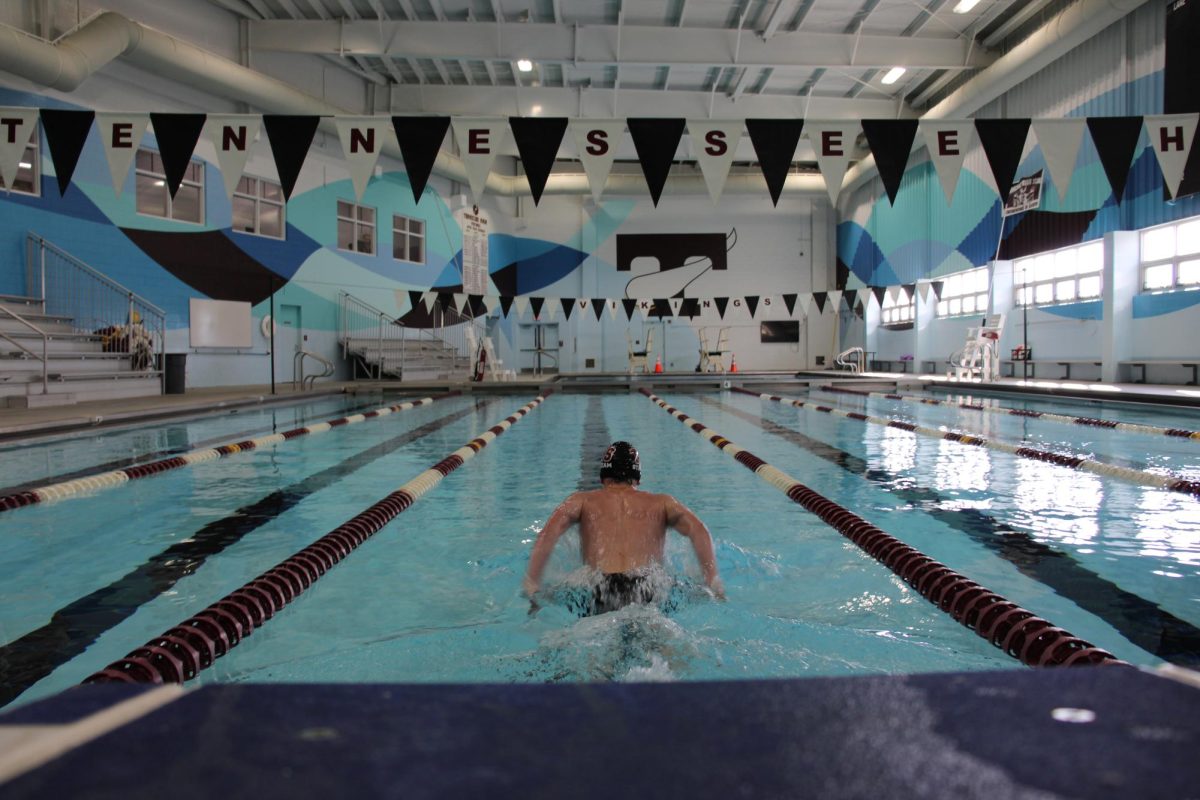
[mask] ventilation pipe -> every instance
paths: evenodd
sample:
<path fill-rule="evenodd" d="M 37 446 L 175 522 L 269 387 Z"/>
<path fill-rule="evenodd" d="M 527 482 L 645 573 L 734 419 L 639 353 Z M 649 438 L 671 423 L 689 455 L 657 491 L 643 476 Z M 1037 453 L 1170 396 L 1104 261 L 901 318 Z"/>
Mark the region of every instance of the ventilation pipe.
<path fill-rule="evenodd" d="M 49 88 L 70 92 L 118 57 L 141 69 L 214 95 L 242 102 L 268 113 L 332 116 L 353 114 L 280 81 L 112 12 L 102 12 L 53 45 L 13 28 L 0 27 L 0 69 Z M 490 194 L 509 197 L 531 194 L 525 178 L 491 173 L 485 186 Z M 581 195 L 591 193 L 585 174 L 550 175 L 544 193 Z M 645 195 L 647 186 L 639 175 L 610 175 L 604 192 L 611 195 Z M 470 182 L 462 160 L 442 150 L 432 170 L 439 176 L 462 183 Z M 825 194 L 825 187 L 820 175 L 788 175 L 783 191 L 794 194 Z M 701 175 L 671 177 L 663 193 L 669 195 L 707 194 L 707 187 Z M 754 175 L 730 175 L 726 185 L 726 193 L 767 193 L 765 179 Z M 337 131 L 332 119 L 323 119 L 320 129 L 335 136 Z M 397 146 L 387 145 L 383 152 L 399 161 L 402 157 Z"/>

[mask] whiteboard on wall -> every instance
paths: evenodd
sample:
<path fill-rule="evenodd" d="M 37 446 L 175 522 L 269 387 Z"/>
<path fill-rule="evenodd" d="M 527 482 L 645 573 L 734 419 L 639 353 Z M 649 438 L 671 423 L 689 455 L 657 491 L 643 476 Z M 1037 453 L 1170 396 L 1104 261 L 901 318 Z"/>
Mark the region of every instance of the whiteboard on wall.
<path fill-rule="evenodd" d="M 248 348 L 252 346 L 251 337 L 252 323 L 251 304 L 247 302 L 213 300 L 196 298 L 191 298 L 189 302 L 190 332 L 190 345 L 194 348 Z"/>

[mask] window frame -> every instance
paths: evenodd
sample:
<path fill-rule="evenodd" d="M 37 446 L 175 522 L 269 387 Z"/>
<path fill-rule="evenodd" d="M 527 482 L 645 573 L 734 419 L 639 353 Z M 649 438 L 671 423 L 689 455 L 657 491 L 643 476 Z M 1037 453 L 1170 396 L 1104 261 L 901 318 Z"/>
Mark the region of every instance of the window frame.
<path fill-rule="evenodd" d="M 1013 260 L 1013 308 L 1056 306 L 1101 301 L 1103 297 L 1104 244 L 1102 238 L 1022 257 Z M 1099 260 L 1094 267 L 1079 268 L 1080 254 L 1086 252 L 1088 257 L 1097 256 Z M 1094 278 L 1096 287 L 1095 293 L 1082 291 L 1084 283 L 1090 285 Z M 1026 293 L 1033 302 L 1026 303 Z M 1072 265 L 1070 269 L 1066 266 L 1069 261 Z"/>
<path fill-rule="evenodd" d="M 342 246 L 339 231 L 338 235 L 337 250 L 373 256 L 377 254 L 379 245 L 378 236 L 378 213 L 375 207 L 361 205 L 349 200 L 337 199 L 335 207 L 336 223 L 349 222 L 354 226 L 351 241 L 352 246 L 348 248 Z M 370 253 L 360 250 L 357 246 L 361 239 L 360 228 L 370 228 L 372 232 Z M 372 219 L 369 223 L 361 219 L 360 210 L 371 210 Z M 341 212 L 342 203 L 349 206 L 351 217 L 343 216 Z"/>
<path fill-rule="evenodd" d="M 392 251 L 393 259 L 406 263 L 422 265 L 426 264 L 427 225 L 425 220 L 409 217 L 399 214 L 393 213 L 393 223 L 392 227 L 393 237 Z M 410 245 L 415 238 L 420 240 L 420 260 L 415 260 L 405 257 L 396 256 L 396 243 L 399 237 L 403 237 L 405 245 L 403 252 L 407 255 L 410 251 Z M 411 229 L 411 223 L 418 222 L 422 231 L 418 234 L 414 234 Z M 405 230 L 400 230 L 397 225 L 401 219 L 405 222 Z"/>
<path fill-rule="evenodd" d="M 237 233 L 262 237 L 278 241 L 286 240 L 286 202 L 283 198 L 281 185 L 276 181 L 252 175 L 243 175 L 239 180 L 231 198 L 231 207 L 234 198 L 252 201 L 254 205 L 254 230 L 251 231 L 232 226 L 232 207 L 231 210 L 231 228 Z M 280 232 L 278 236 L 262 231 L 262 205 L 272 206 L 279 210 L 280 218 Z M 262 191 L 264 185 L 270 185 L 279 190 L 279 200 L 274 200 L 263 196 Z M 242 183 L 247 180 L 254 181 L 256 194 L 251 194 L 241 191 Z"/>
<path fill-rule="evenodd" d="M 880 309 L 881 326 L 889 328 L 898 327 L 910 327 L 915 323 L 916 315 L 916 292 L 914 291 L 911 297 L 904 300 L 899 299 L 906 295 L 902 288 L 893 301 L 891 292 L 885 293 Z"/>
<path fill-rule="evenodd" d="M 189 164 L 198 167 L 199 181 L 189 180 L 186 173 L 178 188 L 186 186 L 197 188 L 199 219 L 195 220 L 177 217 L 174 214 L 176 201 L 166 185 L 167 176 L 163 173 L 156 173 L 142 167 L 139 162 L 142 152 L 153 154 L 161 161 L 161 152 L 148 147 L 143 146 L 138 148 L 134 161 L 135 184 L 134 191 L 134 200 L 135 212 L 139 215 L 181 223 L 202 226 L 206 224 L 206 201 L 205 186 L 206 172 L 204 160 L 194 158 L 189 159 Z M 152 178 L 162 182 L 166 200 L 166 215 L 160 215 L 142 211 L 138 202 L 137 176 Z"/>
<path fill-rule="evenodd" d="M 40 132 L 39 128 L 35 122 L 29 139 L 22 154 L 20 163 L 26 163 L 25 158 L 29 157 L 29 167 L 19 167 L 15 183 L 20 183 L 23 171 L 30 173 L 31 192 L 16 187 L 6 187 L 2 176 L 0 176 L 0 191 L 9 192 L 29 197 L 41 197 L 41 184 Z"/>
<path fill-rule="evenodd" d="M 1139 231 L 1139 286 L 1138 293 L 1147 295 L 1200 290 L 1200 280 L 1193 283 L 1180 283 L 1180 267 L 1184 264 L 1200 264 L 1200 250 L 1181 254 L 1179 250 L 1179 236 L 1182 228 L 1194 226 L 1200 231 L 1200 216 L 1195 216 L 1148 228 Z M 1168 257 L 1161 257 L 1149 260 L 1145 258 L 1146 242 L 1147 237 L 1170 228 L 1174 233 L 1172 254 Z M 1170 267 L 1170 283 L 1152 287 L 1147 286 L 1147 273 L 1151 270 L 1164 268 Z"/>
<path fill-rule="evenodd" d="M 935 317 L 940 318 L 972 317 L 987 314 L 990 301 L 991 284 L 988 266 L 982 266 L 949 274 L 936 279 L 943 283 L 942 291 L 935 306 Z M 947 288 L 947 283 L 964 282 L 975 279 L 981 273 L 984 277 L 984 287 L 981 292 L 979 289 L 959 291 Z M 969 297 L 973 300 L 974 306 L 972 310 L 965 310 L 964 300 Z M 953 301 L 958 301 L 956 311 L 949 311 Z M 982 298 L 983 308 L 978 307 Z"/>

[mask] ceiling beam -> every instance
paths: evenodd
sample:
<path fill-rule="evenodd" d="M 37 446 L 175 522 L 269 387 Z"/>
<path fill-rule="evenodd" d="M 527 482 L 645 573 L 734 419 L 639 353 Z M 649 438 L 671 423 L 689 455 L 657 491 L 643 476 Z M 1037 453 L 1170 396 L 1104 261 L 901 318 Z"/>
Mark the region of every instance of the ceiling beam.
<path fill-rule="evenodd" d="M 762 40 L 768 40 L 773 37 L 782 23 L 786 20 L 790 19 L 795 10 L 799 0 L 777 0 L 775 5 L 761 34 Z"/>
<path fill-rule="evenodd" d="M 561 26 L 548 23 L 511 23 L 360 21 L 268 20 L 248 22 L 256 49 L 306 53 L 384 55 L 434 59 L 513 60 L 527 56 L 541 62 L 609 66 L 732 66 L 753 67 L 797 68 L 836 67 L 868 69 L 901 65 L 913 69 L 977 69 L 991 64 L 995 57 L 965 40 L 872 35 L 789 32 L 776 33 L 769 41 L 747 36 L 738 44 L 738 30 L 625 25 Z"/>

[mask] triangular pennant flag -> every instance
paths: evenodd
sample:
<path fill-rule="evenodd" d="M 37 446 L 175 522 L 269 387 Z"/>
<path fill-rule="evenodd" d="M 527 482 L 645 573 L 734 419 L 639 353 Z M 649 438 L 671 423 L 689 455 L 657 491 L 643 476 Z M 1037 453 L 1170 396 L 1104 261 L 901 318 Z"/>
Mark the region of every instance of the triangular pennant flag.
<path fill-rule="evenodd" d="M 894 205 L 906 168 L 918 127 L 918 121 L 914 119 L 893 120 L 871 119 L 863 119 L 861 124 L 889 199 L 890 204 Z"/>
<path fill-rule="evenodd" d="M 855 306 L 853 310 L 856 316 L 860 318 L 864 317 L 864 305 L 860 300 Z"/>
<path fill-rule="evenodd" d="M 922 120 L 919 124 L 929 155 L 939 179 L 947 204 L 952 204 L 956 188 L 966 154 L 972 145 L 975 129 L 971 120 Z"/>
<path fill-rule="evenodd" d="M 658 298 L 653 301 L 652 310 L 652 315 L 664 318 L 674 316 L 674 312 L 669 300 L 665 298 Z"/>
<path fill-rule="evenodd" d="M 38 118 L 38 108 L 6 107 L 0 109 L 0 175 L 3 179 L 6 191 L 10 190 L 16 181 L 25 150 L 36 127 Z"/>
<path fill-rule="evenodd" d="M 575 304 L 575 298 L 562 297 L 560 301 L 566 321 L 569 320 L 573 311 Z"/>
<path fill-rule="evenodd" d="M 1143 126 L 1142 118 L 1133 116 L 1122 116 L 1118 117 L 1089 117 L 1086 122 L 1117 203 L 1121 202 L 1133 157 Z"/>
<path fill-rule="evenodd" d="M 406 314 L 412 309 L 413 305 L 411 301 L 411 293 L 406 290 L 398 289 L 394 291 L 394 296 L 396 307 L 396 319 L 402 318 Z"/>
<path fill-rule="evenodd" d="M 872 286 L 874 287 L 869 287 L 878 305 L 882 307 L 884 299 L 888 292 L 888 287 L 882 286 Z"/>
<path fill-rule="evenodd" d="M 746 127 L 757 155 L 761 171 L 766 181 L 773 205 L 777 205 L 794 158 L 797 144 L 804 127 L 804 119 L 745 119 Z"/>
<path fill-rule="evenodd" d="M 1145 126 L 1163 176 L 1164 184 L 1171 198 L 1175 198 L 1183 177 L 1200 115 L 1196 113 L 1188 114 L 1145 116 Z"/>
<path fill-rule="evenodd" d="M 1012 185 L 1024 147 L 1030 122 L 1029 118 L 1015 119 L 975 119 L 975 125 L 978 136 L 996 183 L 1002 206 L 1007 204 Z"/>
<path fill-rule="evenodd" d="M 460 313 L 465 313 L 467 306 L 467 293 L 453 293 L 452 298 L 453 308 Z"/>
<path fill-rule="evenodd" d="M 857 296 L 858 290 L 843 290 L 842 296 L 849 308 L 853 309 Z"/>
<path fill-rule="evenodd" d="M 393 127 L 403 158 L 408 179 L 415 203 L 419 203 L 450 124 L 450 118 L 442 116 L 392 116 Z"/>
<path fill-rule="evenodd" d="M 410 308 L 414 310 L 417 309 L 422 297 L 422 292 L 415 290 L 408 290 L 408 293 Z"/>
<path fill-rule="evenodd" d="M 432 291 L 427 291 L 422 294 L 422 301 L 427 313 L 432 313 L 434 304 L 438 299 L 437 293 Z"/>
<path fill-rule="evenodd" d="M 568 119 L 564 117 L 509 117 L 509 123 L 531 192 L 535 205 L 539 203 L 544 188 L 551 171 L 568 124 Z"/>
<path fill-rule="evenodd" d="M 929 294 L 931 290 L 931 284 L 928 282 L 919 282 L 917 285 L 917 289 L 921 302 L 927 302 Z"/>
<path fill-rule="evenodd" d="M 729 297 L 714 297 L 713 300 L 718 310 L 719 318 L 723 320 L 726 309 L 729 301 Z"/>
<path fill-rule="evenodd" d="M 499 303 L 499 299 L 497 295 L 482 295 L 482 304 L 487 313 L 494 311 Z"/>
<path fill-rule="evenodd" d="M 636 298 L 622 298 L 621 302 L 627 317 L 627 320 L 631 320 L 633 312 L 637 307 L 638 302 Z"/>
<path fill-rule="evenodd" d="M 846 170 L 854 154 L 856 138 L 861 125 L 856 121 L 838 120 L 834 121 L 814 121 L 806 124 L 807 135 L 813 145 L 818 166 L 824 180 L 832 204 L 836 205 Z"/>
<path fill-rule="evenodd" d="M 681 306 L 680 315 L 685 316 L 691 319 L 701 315 L 700 302 L 698 298 L 684 298 Z"/>
<path fill-rule="evenodd" d="M 503 315 L 507 318 L 509 315 L 511 307 L 512 307 L 514 298 L 512 296 L 504 295 L 499 296 L 499 300 Z"/>
<path fill-rule="evenodd" d="M 453 119 L 452 125 L 460 156 L 466 171 L 472 195 L 476 202 L 482 198 L 487 179 L 496 156 L 503 144 L 503 137 L 507 121 L 500 118 L 474 118 L 465 117 Z"/>
<path fill-rule="evenodd" d="M 831 290 L 827 292 L 829 302 L 834 313 L 840 313 L 840 306 L 843 294 L 842 290 Z"/>
<path fill-rule="evenodd" d="M 813 293 L 801 293 L 799 296 L 799 303 L 798 303 L 801 315 L 806 318 L 809 316 L 813 299 Z"/>
<path fill-rule="evenodd" d="M 657 206 L 678 147 L 686 122 L 684 118 L 628 118 L 627 123 L 654 206 Z"/>
<path fill-rule="evenodd" d="M 523 317 L 528 309 L 529 305 L 529 298 L 522 296 L 518 296 L 514 298 L 514 302 L 518 317 Z"/>
<path fill-rule="evenodd" d="M 258 136 L 261 125 L 261 115 L 209 115 L 206 124 L 207 135 L 216 152 L 217 162 L 221 172 L 227 196 L 231 198 L 242 176 L 252 146 Z"/>
<path fill-rule="evenodd" d="M 572 121 L 570 125 L 577 148 L 578 154 L 587 176 L 593 199 L 598 202 L 602 193 L 623 136 L 625 129 L 625 120 L 581 120 Z"/>
<path fill-rule="evenodd" d="M 356 198 L 360 202 L 385 143 L 385 138 L 391 126 L 390 119 L 372 116 L 337 116 L 335 121 L 342 147 L 345 160 L 355 190 Z"/>
<path fill-rule="evenodd" d="M 452 305 L 457 310 L 456 296 L 453 292 L 437 292 L 437 301 L 439 306 L 445 311 L 450 309 Z"/>
<path fill-rule="evenodd" d="M 606 303 L 608 308 L 610 319 L 616 319 L 617 312 L 619 308 L 619 304 L 616 300 L 606 299 Z"/>
<path fill-rule="evenodd" d="M 190 164 L 196 145 L 203 130 L 206 119 L 206 114 L 170 113 L 150 113 L 150 117 L 163 165 L 169 195 L 174 198 Z"/>
<path fill-rule="evenodd" d="M 490 306 L 485 303 L 483 295 L 479 294 L 468 294 L 466 304 L 472 317 L 477 317 L 484 316 L 490 310 Z"/>
<path fill-rule="evenodd" d="M 813 292 L 813 298 L 817 306 L 819 314 L 824 314 L 826 304 L 828 297 L 828 292 Z"/>
<path fill-rule="evenodd" d="M 60 195 L 64 194 L 69 184 L 94 118 L 94 111 L 42 109 L 40 114 L 47 144 L 55 169 Z"/>
<path fill-rule="evenodd" d="M 945 282 L 943 281 L 932 281 L 930 285 L 936 299 L 940 302 L 943 287 Z"/>
<path fill-rule="evenodd" d="M 673 297 L 668 300 L 669 305 L 674 316 L 679 316 L 683 302 L 683 298 Z"/>
<path fill-rule="evenodd" d="M 597 321 L 600 321 L 606 304 L 606 300 L 602 298 L 591 298 L 590 303 Z"/>
<path fill-rule="evenodd" d="M 539 318 L 544 304 L 544 298 L 540 297 L 529 297 L 529 303 L 534 315 L 535 319 Z"/>
<path fill-rule="evenodd" d="M 1048 170 L 1058 193 L 1060 203 L 1065 200 L 1073 175 L 1087 120 L 1080 118 L 1068 118 L 1066 119 L 1039 119 L 1033 121 L 1032 126 Z"/>
<path fill-rule="evenodd" d="M 96 123 L 106 155 L 115 193 L 120 196 L 123 190 L 125 181 L 148 124 L 148 115 L 104 112 L 99 112 L 96 116 Z M 1 138 L 4 131 L 0 131 Z"/>
<path fill-rule="evenodd" d="M 306 157 L 320 120 L 320 116 L 310 115 L 263 115 L 263 122 L 276 166 L 285 200 L 289 200 Z"/>
<path fill-rule="evenodd" d="M 751 317 L 753 320 L 759 301 L 759 296 L 745 296 L 744 299 Z"/>
<path fill-rule="evenodd" d="M 717 203 L 723 191 L 741 137 L 743 125 L 742 121 L 687 120 L 687 126 L 691 143 L 692 154 L 700 167 L 712 202 Z"/>
<path fill-rule="evenodd" d="M 558 303 L 555 301 L 560 298 L 548 296 L 544 296 L 543 299 L 544 303 L 543 308 L 547 320 L 553 320 L 557 316 L 558 310 Z"/>
<path fill-rule="evenodd" d="M 783 294 L 782 297 L 784 303 L 787 309 L 789 316 L 793 316 L 795 312 L 795 307 L 797 298 L 797 294 Z"/>
<path fill-rule="evenodd" d="M 913 300 L 916 284 L 914 283 L 910 283 L 908 284 L 902 284 L 900 288 L 904 295 L 906 302 L 910 302 Z"/>

